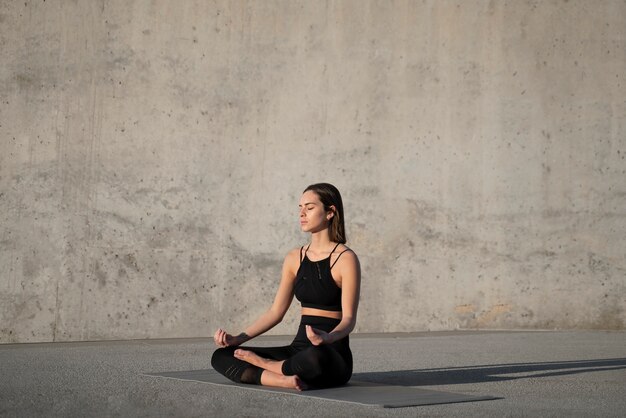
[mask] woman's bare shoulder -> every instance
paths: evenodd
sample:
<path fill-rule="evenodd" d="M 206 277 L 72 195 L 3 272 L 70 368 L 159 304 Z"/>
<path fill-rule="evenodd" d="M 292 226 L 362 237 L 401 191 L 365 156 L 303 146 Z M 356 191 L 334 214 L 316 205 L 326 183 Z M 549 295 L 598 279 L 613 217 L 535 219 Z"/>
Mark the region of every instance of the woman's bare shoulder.
<path fill-rule="evenodd" d="M 294 258 L 299 259 L 300 255 L 301 247 L 297 247 L 292 249 L 287 253 L 285 258 L 287 259 Z"/>
<path fill-rule="evenodd" d="M 301 247 L 297 247 L 290 250 L 286 255 L 284 259 L 284 264 L 292 266 L 299 266 L 300 262 L 300 255 Z"/>
<path fill-rule="evenodd" d="M 349 262 L 358 262 L 358 258 L 356 254 L 353 249 L 344 244 L 341 244 L 337 249 L 336 254 L 334 257 L 336 258 L 338 263 L 343 259 Z"/>
<path fill-rule="evenodd" d="M 340 244 L 340 246 L 338 248 L 338 253 L 346 253 L 343 255 L 348 255 L 349 253 L 353 256 L 356 257 L 356 254 L 354 250 L 345 244 Z"/>

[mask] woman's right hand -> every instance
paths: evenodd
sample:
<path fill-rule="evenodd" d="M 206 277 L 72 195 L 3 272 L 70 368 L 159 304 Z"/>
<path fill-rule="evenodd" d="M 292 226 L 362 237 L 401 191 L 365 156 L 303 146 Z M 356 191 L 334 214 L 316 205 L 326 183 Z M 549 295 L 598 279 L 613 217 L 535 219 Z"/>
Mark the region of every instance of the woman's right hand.
<path fill-rule="evenodd" d="M 227 333 L 220 328 L 214 333 L 214 341 L 217 346 L 222 347 L 237 346 L 246 341 L 243 337 L 243 333 L 237 336 L 233 336 Z"/>

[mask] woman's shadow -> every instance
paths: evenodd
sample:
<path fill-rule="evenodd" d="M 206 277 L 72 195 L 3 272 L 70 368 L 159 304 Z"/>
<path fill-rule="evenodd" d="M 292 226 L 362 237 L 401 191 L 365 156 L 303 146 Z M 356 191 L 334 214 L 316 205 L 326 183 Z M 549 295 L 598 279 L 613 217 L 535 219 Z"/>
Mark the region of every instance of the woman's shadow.
<path fill-rule="evenodd" d="M 569 375 L 600 371 L 626 369 L 626 358 L 582 360 L 571 361 L 522 363 L 442 368 L 356 373 L 351 377 L 355 380 L 374 383 L 404 386 L 424 386 L 462 384 L 469 383 L 492 382 L 541 377 Z"/>

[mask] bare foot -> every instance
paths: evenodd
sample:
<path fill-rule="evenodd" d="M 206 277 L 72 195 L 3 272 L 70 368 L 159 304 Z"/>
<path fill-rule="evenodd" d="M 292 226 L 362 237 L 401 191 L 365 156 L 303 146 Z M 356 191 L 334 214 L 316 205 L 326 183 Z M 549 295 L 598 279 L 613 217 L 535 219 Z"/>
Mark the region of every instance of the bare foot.
<path fill-rule="evenodd" d="M 292 389 L 295 389 L 299 391 L 307 390 L 309 386 L 296 375 L 286 376 L 277 374 L 267 370 L 265 370 L 261 376 L 261 384 L 264 386 L 280 387 Z"/>
<path fill-rule="evenodd" d="M 308 385 L 303 381 L 296 375 L 288 377 L 293 378 L 293 382 L 295 386 L 295 390 L 296 389 L 299 391 L 307 390 L 308 389 Z"/>
<path fill-rule="evenodd" d="M 234 350 L 234 357 L 243 361 L 245 361 L 251 364 L 261 368 L 266 369 L 265 365 L 268 360 L 259 356 L 253 352 L 248 350 L 240 349 Z"/>

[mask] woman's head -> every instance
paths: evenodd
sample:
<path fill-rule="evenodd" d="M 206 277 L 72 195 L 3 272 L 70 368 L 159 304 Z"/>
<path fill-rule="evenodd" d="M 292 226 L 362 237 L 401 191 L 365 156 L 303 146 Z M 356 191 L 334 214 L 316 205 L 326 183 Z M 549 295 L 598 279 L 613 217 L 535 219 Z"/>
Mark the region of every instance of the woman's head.
<path fill-rule="evenodd" d="M 341 195 L 336 187 L 328 183 L 319 183 L 308 186 L 303 193 L 303 197 L 312 193 L 316 196 L 320 203 L 326 219 L 329 233 L 329 237 L 331 241 L 341 243 L 346 243 L 346 238 L 344 220 L 343 205 Z M 306 206 L 307 201 L 301 202 L 301 207 Z"/>

